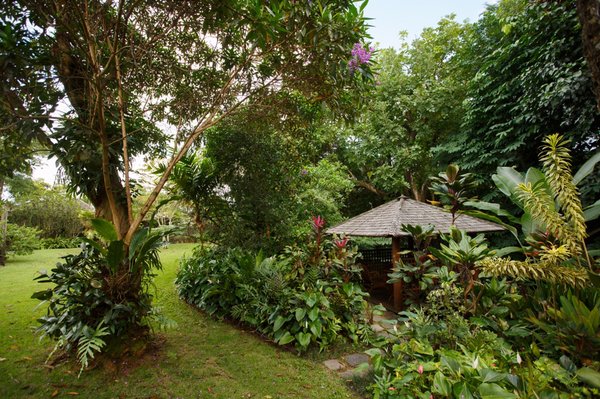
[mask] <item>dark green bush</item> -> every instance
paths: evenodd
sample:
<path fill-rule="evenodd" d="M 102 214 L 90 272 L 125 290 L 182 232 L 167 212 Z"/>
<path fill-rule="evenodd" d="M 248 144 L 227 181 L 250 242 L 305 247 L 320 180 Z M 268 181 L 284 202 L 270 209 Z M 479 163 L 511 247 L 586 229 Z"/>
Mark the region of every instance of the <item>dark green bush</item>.
<path fill-rule="evenodd" d="M 339 240 L 337 244 L 320 240 L 317 247 L 288 249 L 285 254 L 277 258 L 264 258 L 261 253 L 254 255 L 238 249 L 197 250 L 191 258 L 183 260 L 176 281 L 180 297 L 209 313 L 221 317 L 230 317 L 253 327 L 282 345 L 293 343 L 300 352 L 315 344 L 323 349 L 342 335 L 355 342 L 368 339 L 372 332 L 365 319 L 367 295 L 354 280 L 357 274 L 354 268 L 354 252 L 346 247 L 346 241 Z"/>

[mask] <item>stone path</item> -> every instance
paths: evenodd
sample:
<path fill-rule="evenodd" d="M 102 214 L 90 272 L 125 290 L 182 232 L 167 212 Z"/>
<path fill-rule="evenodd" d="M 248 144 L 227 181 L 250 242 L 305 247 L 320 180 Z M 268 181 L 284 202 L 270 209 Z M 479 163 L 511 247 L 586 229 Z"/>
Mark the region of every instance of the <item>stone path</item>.
<path fill-rule="evenodd" d="M 338 373 L 340 377 L 346 380 L 351 380 L 356 377 L 363 377 L 368 374 L 370 367 L 369 363 L 370 357 L 364 353 L 354 353 L 345 355 L 338 359 L 328 359 L 322 363 L 330 370 Z M 397 319 L 397 314 L 387 311 L 382 315 L 374 315 L 371 327 L 377 335 L 385 337 L 390 337 Z"/>

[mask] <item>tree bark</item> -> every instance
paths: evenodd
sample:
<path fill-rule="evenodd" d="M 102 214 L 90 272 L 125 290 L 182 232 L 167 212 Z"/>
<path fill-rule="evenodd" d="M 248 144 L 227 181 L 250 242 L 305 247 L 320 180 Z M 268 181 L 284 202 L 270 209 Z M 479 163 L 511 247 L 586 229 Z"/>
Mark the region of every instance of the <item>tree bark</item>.
<path fill-rule="evenodd" d="M 579 19 L 582 26 L 582 37 L 583 49 L 585 57 L 591 73 L 593 84 L 594 93 L 596 97 L 598 110 L 600 111 L 600 0 L 577 0 L 577 10 Z"/>

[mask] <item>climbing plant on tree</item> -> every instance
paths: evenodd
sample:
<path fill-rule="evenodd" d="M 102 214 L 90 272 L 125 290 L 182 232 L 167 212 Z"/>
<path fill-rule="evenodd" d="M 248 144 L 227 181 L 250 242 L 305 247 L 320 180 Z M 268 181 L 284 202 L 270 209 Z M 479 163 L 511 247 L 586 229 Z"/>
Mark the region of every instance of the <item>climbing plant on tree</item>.
<path fill-rule="evenodd" d="M 262 104 L 283 92 L 298 91 L 314 102 L 322 102 L 346 115 L 352 110 L 353 91 L 370 80 L 369 64 L 360 62 L 349 69 L 352 47 L 363 40 L 365 29 L 362 7 L 358 10 L 352 1 L 317 0 L 312 2 L 241 0 L 169 1 L 82 1 L 66 0 L 48 1 L 23 0 L 1 7 L 0 20 L 2 27 L 2 114 L 11 124 L 10 135 L 17 141 L 26 134 L 31 134 L 57 157 L 69 179 L 71 189 L 88 198 L 95 208 L 97 217 L 110 221 L 115 231 L 105 234 L 107 244 L 121 249 L 112 273 L 103 275 L 103 290 L 117 302 L 125 299 L 135 303 L 142 287 L 144 268 L 132 268 L 131 248 L 142 223 L 177 163 L 204 132 L 236 112 L 242 104 L 252 101 L 256 117 L 260 117 Z M 173 150 L 163 172 L 139 213 L 133 215 L 130 172 L 131 157 L 163 155 L 168 143 L 173 143 Z M 133 324 L 141 322 L 139 316 L 128 321 Z M 166 134 L 167 130 L 175 132 L 173 137 Z"/>

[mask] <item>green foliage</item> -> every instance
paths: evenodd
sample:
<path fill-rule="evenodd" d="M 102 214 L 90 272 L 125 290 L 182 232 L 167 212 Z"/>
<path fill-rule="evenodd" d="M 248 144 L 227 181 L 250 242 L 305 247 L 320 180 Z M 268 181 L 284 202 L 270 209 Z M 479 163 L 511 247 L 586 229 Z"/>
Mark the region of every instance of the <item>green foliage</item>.
<path fill-rule="evenodd" d="M 402 225 L 402 230 L 410 234 L 414 248 L 413 250 L 402 251 L 400 255 L 405 255 L 409 253 L 413 255 L 414 262 L 404 262 L 401 257 L 395 264 L 389 276 L 388 283 L 403 282 L 403 289 L 406 295 L 405 304 L 421 303 L 425 298 L 426 290 L 434 285 L 434 275 L 439 267 L 430 254 L 430 244 L 435 235 L 433 226 L 428 226 L 426 229 L 419 225 Z"/>
<path fill-rule="evenodd" d="M 527 319 L 545 333 L 543 340 L 546 347 L 554 349 L 559 352 L 565 352 L 576 358 L 600 360 L 600 296 L 597 292 L 592 298 L 590 308 L 576 296 L 571 293 L 560 297 L 560 305 L 555 307 L 551 306 L 546 309 L 546 314 L 540 317 L 531 316 Z"/>
<path fill-rule="evenodd" d="M 76 350 L 83 370 L 95 352 L 99 352 L 109 343 L 118 345 L 120 339 L 144 332 L 149 318 L 156 318 L 157 313 L 151 306 L 152 295 L 149 290 L 149 284 L 155 270 L 161 267 L 158 255 L 158 250 L 162 243 L 162 236 L 143 229 L 134 236 L 127 256 L 122 241 L 110 239 L 115 238 L 114 227 L 108 222 L 98 219 L 93 221 L 97 234 L 105 241 L 97 242 L 85 238 L 80 254 L 65 256 L 50 272 L 41 271 L 35 280 L 43 284 L 51 283 L 52 287 L 34 293 L 31 297 L 48 303 L 47 314 L 37 320 L 41 324 L 36 331 L 43 337 L 47 336 L 57 341 L 56 349 Z M 121 266 L 128 257 L 131 273 L 124 276 L 137 276 L 141 288 L 127 292 L 121 288 L 126 283 Z"/>
<path fill-rule="evenodd" d="M 578 267 L 560 265 L 554 262 L 542 262 L 534 260 L 519 261 L 506 258 L 489 258 L 478 262 L 478 266 L 486 274 L 499 277 L 502 276 L 508 276 L 520 280 L 525 280 L 542 281 L 553 284 L 558 284 L 578 288 L 583 288 L 589 284 L 589 278 L 586 270 Z"/>
<path fill-rule="evenodd" d="M 598 147 L 600 118 L 595 106 L 592 83 L 582 51 L 581 32 L 574 0 L 559 2 L 533 2 L 522 0 L 511 0 L 489 7 L 474 25 L 471 35 L 465 37 L 465 50 L 459 57 L 477 71 L 470 83 L 466 94 L 465 113 L 459 132 L 438 148 L 439 156 L 458 163 L 466 169 L 482 176 L 493 173 L 497 166 L 513 166 L 519 169 L 526 169 L 537 161 L 531 149 L 540 147 L 544 136 L 550 132 L 558 132 L 571 140 L 575 166 L 579 165 Z"/>
<path fill-rule="evenodd" d="M 2 237 L 2 230 L 0 230 L 0 243 L 4 241 L 7 254 L 12 255 L 23 255 L 32 253 L 35 250 L 40 248 L 40 238 L 39 240 L 40 231 L 36 228 L 20 226 L 12 223 L 7 223 L 6 237 Z"/>
<path fill-rule="evenodd" d="M 454 306 L 444 309 L 436 308 L 437 296 L 429 298 L 431 307 L 424 311 L 404 312 L 396 339 L 390 339 L 384 347 L 366 351 L 372 358 L 375 376 L 374 382 L 371 386 L 375 398 L 414 397 L 428 399 L 430 395 L 454 398 L 519 398 L 542 397 L 593 397 L 597 390 L 583 386 L 589 381 L 580 375 L 590 373 L 591 381 L 600 375 L 596 371 L 584 368 L 578 369 L 569 359 L 561 359 L 561 365 L 546 357 L 537 355 L 529 357 L 512 349 L 509 343 L 495 334 L 462 317 Z M 460 297 L 461 290 L 457 289 L 456 294 Z"/>
<path fill-rule="evenodd" d="M 70 197 L 62 187 L 49 188 L 45 183 L 34 181 L 27 177 L 17 175 L 8 181 L 8 188 L 13 198 L 10 203 L 9 222 L 25 226 L 34 227 L 40 230 L 42 238 L 75 238 L 83 232 L 83 225 L 79 216 L 85 208 L 83 201 Z"/>
<path fill-rule="evenodd" d="M 453 225 L 457 214 L 461 210 L 467 201 L 472 201 L 475 199 L 467 197 L 467 194 L 476 187 L 473 174 L 461 172 L 460 167 L 455 164 L 449 164 L 445 171 L 438 174 L 438 176 L 431 178 L 431 190 L 439 199 L 443 206 L 451 212 Z"/>
<path fill-rule="evenodd" d="M 463 37 L 471 30 L 471 25 L 458 22 L 451 16 L 442 19 L 435 27 L 425 29 L 419 37 L 409 45 L 403 35 L 399 50 L 386 49 L 377 54 L 378 76 L 378 85 L 367 106 L 362 111 L 357 124 L 342 130 L 337 153 L 352 173 L 359 188 L 364 192 L 374 193 L 373 199 L 390 198 L 409 193 L 415 198 L 423 200 L 428 193 L 427 184 L 428 177 L 440 169 L 441 165 L 431 149 L 452 137 L 460 128 L 467 83 L 473 76 L 474 72 L 464 68 L 463 49 L 467 44 Z"/>
<path fill-rule="evenodd" d="M 540 156 L 544 166 L 544 172 L 531 168 L 524 177 L 514 170 L 503 168 L 495 177 L 495 181 L 502 192 L 524 209 L 525 213 L 521 219 L 525 230 L 529 232 L 527 239 L 534 246 L 539 236 L 543 240 L 529 258 L 524 261 L 498 258 L 482 260 L 479 265 L 485 272 L 497 276 L 504 274 L 523 279 L 530 279 L 581 288 L 587 286 L 590 280 L 588 274 L 593 275 L 594 261 L 588 254 L 584 239 L 587 233 L 580 198 L 570 170 L 570 152 L 566 146 L 568 142 L 558 135 L 551 135 L 544 139 L 545 145 Z M 581 267 L 582 261 L 588 264 L 590 272 Z M 578 256 L 583 253 L 584 259 Z"/>
<path fill-rule="evenodd" d="M 276 258 L 263 258 L 262 252 L 255 256 L 240 249 L 218 250 L 197 250 L 192 257 L 183 261 L 176 282 L 180 297 L 217 317 L 231 317 L 245 323 L 271 338 L 280 345 L 294 344 L 300 352 L 315 344 L 323 349 L 342 336 L 356 342 L 367 340 L 373 334 L 365 319 L 367 295 L 352 278 L 358 271 L 353 268 L 355 253 L 339 243 L 335 246 L 331 243 L 318 240 L 318 247 L 298 248 L 289 248 L 286 254 Z"/>

